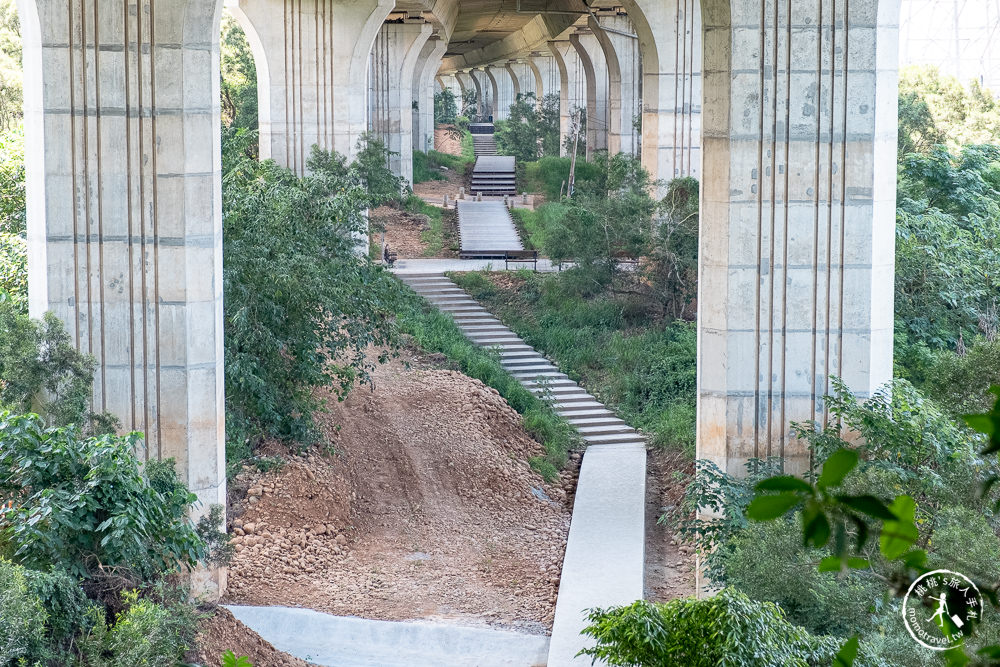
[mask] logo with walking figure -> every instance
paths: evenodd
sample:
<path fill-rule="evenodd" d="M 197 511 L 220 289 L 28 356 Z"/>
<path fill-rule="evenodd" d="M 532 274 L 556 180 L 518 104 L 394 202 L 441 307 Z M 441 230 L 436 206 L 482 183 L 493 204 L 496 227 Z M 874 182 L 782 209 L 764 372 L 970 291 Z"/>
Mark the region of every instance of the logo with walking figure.
<path fill-rule="evenodd" d="M 911 585 L 904 599 L 902 611 L 904 622 L 911 637 L 924 647 L 934 650 L 947 650 L 960 644 L 980 617 L 983 610 L 983 599 L 976 585 L 964 575 L 948 570 L 935 570 L 919 577 Z"/>

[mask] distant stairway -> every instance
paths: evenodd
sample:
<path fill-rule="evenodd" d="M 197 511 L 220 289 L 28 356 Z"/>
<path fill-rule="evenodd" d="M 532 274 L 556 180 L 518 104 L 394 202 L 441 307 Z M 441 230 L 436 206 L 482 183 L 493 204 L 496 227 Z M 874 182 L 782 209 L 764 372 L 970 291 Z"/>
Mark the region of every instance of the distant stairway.
<path fill-rule="evenodd" d="M 473 134 L 474 146 L 476 156 L 493 156 L 497 155 L 497 147 L 493 133 L 488 134 Z"/>
<path fill-rule="evenodd" d="M 482 156 L 478 157 L 473 171 L 470 190 L 473 194 L 494 195 L 492 196 L 516 195 L 517 191 L 516 184 L 515 158 L 511 156 L 498 156 L 494 155 L 488 156 Z"/>

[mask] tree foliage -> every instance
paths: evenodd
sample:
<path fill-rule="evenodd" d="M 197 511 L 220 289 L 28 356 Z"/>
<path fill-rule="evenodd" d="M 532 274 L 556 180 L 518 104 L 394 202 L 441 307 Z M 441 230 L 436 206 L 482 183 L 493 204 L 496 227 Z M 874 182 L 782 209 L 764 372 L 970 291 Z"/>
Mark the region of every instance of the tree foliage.
<path fill-rule="evenodd" d="M 17 14 L 15 0 L 0 0 L 0 134 L 20 125 L 23 114 L 22 42 L 20 32 L 20 22 Z"/>
<path fill-rule="evenodd" d="M 440 124 L 454 124 L 458 115 L 458 105 L 454 94 L 451 89 L 447 88 L 435 93 L 434 98 L 434 122 Z"/>
<path fill-rule="evenodd" d="M 289 170 L 248 157 L 243 147 L 250 137 L 239 133 L 228 138 L 224 155 L 224 258 L 227 427 L 234 447 L 251 447 L 263 435 L 308 442 L 311 436 L 311 415 L 320 406 L 313 389 L 332 385 L 340 395 L 367 373 L 366 347 L 390 342 L 382 271 L 356 250 L 366 226 L 363 210 L 399 196 L 400 182 L 387 170 L 385 148 L 375 141 L 366 144 L 350 167 L 342 156 L 314 150 L 306 178 L 298 178 Z"/>
<path fill-rule="evenodd" d="M 258 99 L 256 66 L 245 32 L 231 14 L 224 12 L 221 24 L 221 37 L 220 42 L 221 58 L 220 65 L 221 85 L 220 92 L 223 124 L 227 127 L 241 128 L 252 131 L 258 129 Z"/>
<path fill-rule="evenodd" d="M 952 151 L 966 145 L 996 143 L 1000 136 L 1000 106 L 992 93 L 973 80 L 967 86 L 953 76 L 941 74 L 937 67 L 919 66 L 901 68 L 899 84 L 899 150 L 901 155 L 913 152 L 926 152 L 936 145 L 945 144 Z"/>

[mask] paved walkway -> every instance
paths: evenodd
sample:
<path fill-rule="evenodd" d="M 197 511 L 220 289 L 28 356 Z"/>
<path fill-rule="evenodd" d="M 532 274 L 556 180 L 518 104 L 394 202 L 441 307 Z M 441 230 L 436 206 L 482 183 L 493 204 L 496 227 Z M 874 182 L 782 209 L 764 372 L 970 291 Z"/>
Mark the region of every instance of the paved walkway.
<path fill-rule="evenodd" d="M 502 257 L 505 251 L 524 249 L 509 212 L 502 202 L 494 201 L 485 201 L 481 202 L 462 200 L 457 203 L 461 247 L 460 256 L 464 258 Z"/>
<path fill-rule="evenodd" d="M 402 273 L 400 277 L 405 283 L 442 311 L 451 314 L 464 335 L 483 347 L 498 347 L 503 367 L 533 393 L 550 401 L 556 411 L 578 430 L 588 446 L 582 462 L 560 584 L 547 665 L 553 667 L 590 665 L 590 659 L 574 657 L 587 643 L 580 633 L 585 626 L 585 609 L 628 604 L 644 596 L 644 571 L 646 444 L 645 439 L 494 317 L 442 273 Z"/>
<path fill-rule="evenodd" d="M 227 606 L 235 617 L 280 650 L 323 667 L 439 667 L 446 665 L 477 667 L 533 667 L 545 665 L 548 643 L 548 637 L 495 630 L 424 622 L 393 622 L 334 616 L 303 608 Z"/>

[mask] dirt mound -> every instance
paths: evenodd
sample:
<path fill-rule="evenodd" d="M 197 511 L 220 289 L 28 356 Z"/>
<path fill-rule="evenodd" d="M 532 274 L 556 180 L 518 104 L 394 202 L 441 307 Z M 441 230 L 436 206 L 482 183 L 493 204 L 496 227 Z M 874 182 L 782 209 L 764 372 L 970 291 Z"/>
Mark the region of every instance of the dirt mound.
<path fill-rule="evenodd" d="M 238 552 L 229 573 L 229 598 L 243 603 L 298 605 L 338 614 L 393 620 L 442 617 L 543 633 L 550 626 L 570 515 L 567 490 L 575 484 L 574 473 L 566 472 L 557 484 L 548 484 L 528 466 L 528 459 L 543 454 L 543 448 L 525 433 L 521 418 L 494 390 L 453 370 L 413 370 L 395 361 L 375 370 L 375 389 L 356 388 L 343 403 L 332 402 L 330 413 L 319 416 L 330 453 L 292 458 L 282 469 L 268 473 L 246 470 L 235 481 L 234 488 L 247 488 L 247 496 L 231 508 Z"/>
<path fill-rule="evenodd" d="M 202 621 L 199 625 L 196 650 L 186 657 L 187 662 L 200 664 L 206 667 L 220 667 L 222 653 L 232 651 L 237 657 L 246 655 L 255 667 L 308 667 L 309 663 L 279 651 L 239 621 L 228 610 L 219 607 L 211 617 Z"/>

